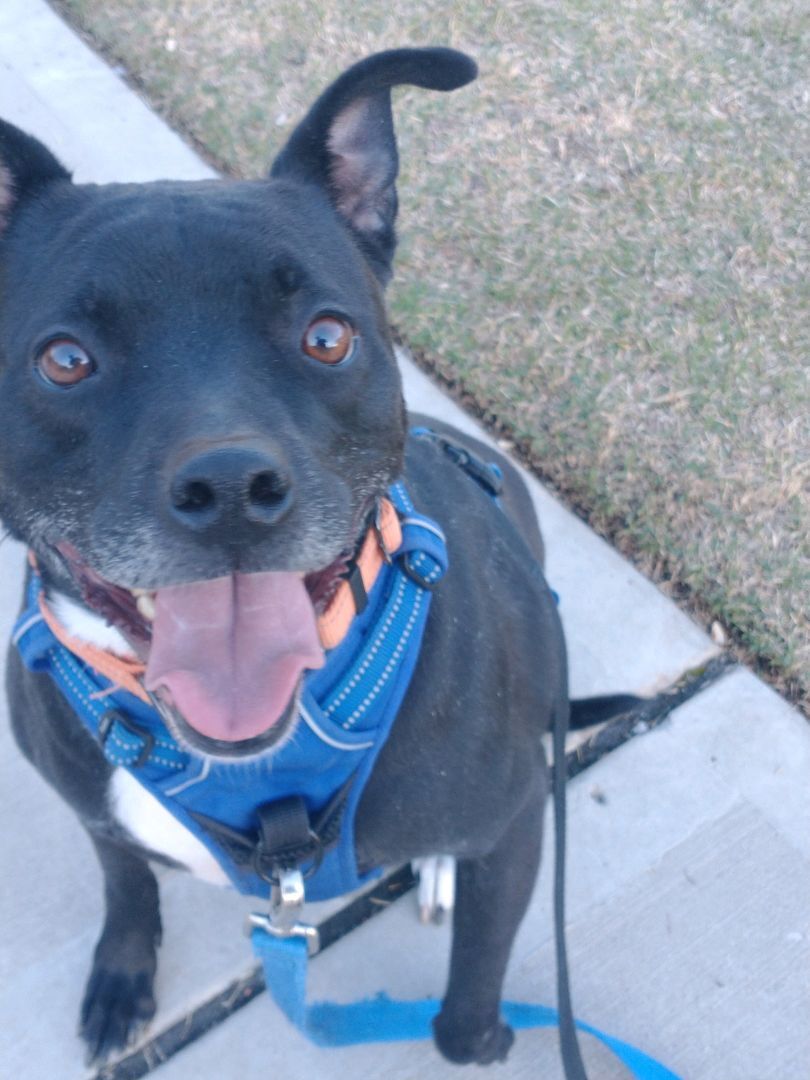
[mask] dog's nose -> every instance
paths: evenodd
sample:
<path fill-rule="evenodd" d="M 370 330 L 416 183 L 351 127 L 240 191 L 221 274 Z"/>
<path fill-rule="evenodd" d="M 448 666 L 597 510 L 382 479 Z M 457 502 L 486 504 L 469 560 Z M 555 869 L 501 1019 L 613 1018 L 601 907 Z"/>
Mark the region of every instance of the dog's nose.
<path fill-rule="evenodd" d="M 226 530 L 235 532 L 247 522 L 260 526 L 274 525 L 286 515 L 293 501 L 291 480 L 286 466 L 267 451 L 249 447 L 226 446 L 212 449 L 192 457 L 178 468 L 170 482 L 170 506 L 174 517 L 185 526 L 196 531 Z"/>

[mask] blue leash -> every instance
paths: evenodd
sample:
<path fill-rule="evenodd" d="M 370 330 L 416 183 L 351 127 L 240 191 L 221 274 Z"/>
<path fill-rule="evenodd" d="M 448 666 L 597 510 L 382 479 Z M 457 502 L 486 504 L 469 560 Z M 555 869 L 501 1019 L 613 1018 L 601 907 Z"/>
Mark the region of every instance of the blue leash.
<path fill-rule="evenodd" d="M 431 998 L 412 1001 L 393 1000 L 384 994 L 349 1004 L 322 1002 L 309 1005 L 306 1001 L 308 950 L 306 939 L 298 936 L 276 938 L 257 926 L 251 935 L 254 950 L 263 965 L 267 986 L 276 1003 L 292 1023 L 317 1046 L 336 1047 L 378 1042 L 424 1040 L 432 1038 L 432 1020 L 439 1012 L 440 1002 Z M 676 1074 L 640 1050 L 581 1021 L 575 1021 L 576 1028 L 598 1039 L 615 1054 L 637 1080 L 679 1080 Z M 553 1027 L 559 1025 L 558 1011 L 546 1006 L 512 1002 L 502 1002 L 503 1018 L 515 1029 Z"/>

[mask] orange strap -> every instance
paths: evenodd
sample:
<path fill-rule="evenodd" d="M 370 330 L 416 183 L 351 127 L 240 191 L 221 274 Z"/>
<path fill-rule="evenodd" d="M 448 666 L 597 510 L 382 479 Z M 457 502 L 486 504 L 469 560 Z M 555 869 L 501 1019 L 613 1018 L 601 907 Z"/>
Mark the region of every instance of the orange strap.
<path fill-rule="evenodd" d="M 54 635 L 61 644 L 100 674 L 111 681 L 115 689 L 121 688 L 131 693 L 146 703 L 150 703 L 150 699 L 140 680 L 146 666 L 139 661 L 123 658 L 71 635 L 58 621 L 44 599 L 44 595 L 40 593 L 39 604 L 42 615 Z"/>
<path fill-rule="evenodd" d="M 97 672 L 112 683 L 114 689 L 123 689 L 149 704 L 150 698 L 141 682 L 146 666 L 140 661 L 121 657 L 71 635 L 57 620 L 41 593 L 39 597 L 39 606 L 44 619 L 58 641 Z M 371 591 L 388 553 L 395 551 L 403 540 L 398 516 L 391 502 L 385 499 L 380 502 L 379 518 L 376 526 L 368 531 L 356 561 L 366 593 Z M 327 609 L 317 620 L 319 636 L 324 649 L 332 649 L 344 639 L 357 612 L 351 587 L 348 581 L 342 580 Z M 29 553 L 30 564 L 36 569 L 36 559 Z"/>
<path fill-rule="evenodd" d="M 377 527 L 370 529 L 365 538 L 356 561 L 366 593 L 370 592 L 384 563 L 387 554 L 396 550 L 402 542 L 402 534 L 398 516 L 392 503 L 386 499 L 381 500 Z M 322 647 L 327 650 L 333 648 L 341 642 L 347 633 L 356 613 L 354 598 L 349 581 L 343 580 L 339 585 L 327 609 L 318 619 L 318 629 Z"/>

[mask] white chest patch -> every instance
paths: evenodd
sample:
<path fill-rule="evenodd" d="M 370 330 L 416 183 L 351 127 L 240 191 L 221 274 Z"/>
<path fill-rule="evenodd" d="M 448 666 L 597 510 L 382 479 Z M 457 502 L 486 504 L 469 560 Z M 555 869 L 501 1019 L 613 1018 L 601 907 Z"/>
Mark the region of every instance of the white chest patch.
<path fill-rule="evenodd" d="M 145 788 L 125 769 L 118 768 L 113 772 L 108 793 L 109 806 L 116 819 L 131 836 L 150 850 L 168 857 L 185 866 L 194 876 L 212 884 L 229 885 L 227 876 L 203 843 L 188 830 Z"/>
<path fill-rule="evenodd" d="M 203 843 L 188 830 L 145 788 L 124 768 L 115 768 L 108 792 L 109 807 L 116 820 L 131 837 L 153 852 L 163 855 L 185 866 L 195 876 L 214 885 L 229 885 L 227 876 Z M 71 635 L 123 657 L 133 657 L 133 652 L 123 636 L 98 615 L 60 593 L 51 596 L 51 606 L 58 620 Z"/>

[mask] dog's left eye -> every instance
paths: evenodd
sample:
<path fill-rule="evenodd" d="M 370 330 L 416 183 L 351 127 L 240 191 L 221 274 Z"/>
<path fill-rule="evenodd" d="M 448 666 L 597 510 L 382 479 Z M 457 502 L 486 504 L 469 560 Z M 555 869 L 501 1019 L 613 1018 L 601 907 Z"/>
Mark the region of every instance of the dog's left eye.
<path fill-rule="evenodd" d="M 36 366 L 41 375 L 49 382 L 60 387 L 72 387 L 94 373 L 96 369 L 94 361 L 77 342 L 67 338 L 50 341 L 38 355 Z"/>
<path fill-rule="evenodd" d="M 344 320 L 332 315 L 323 315 L 312 321 L 307 328 L 302 341 L 302 349 L 309 356 L 323 363 L 333 365 L 346 360 L 354 351 L 355 333 L 350 324 Z"/>

